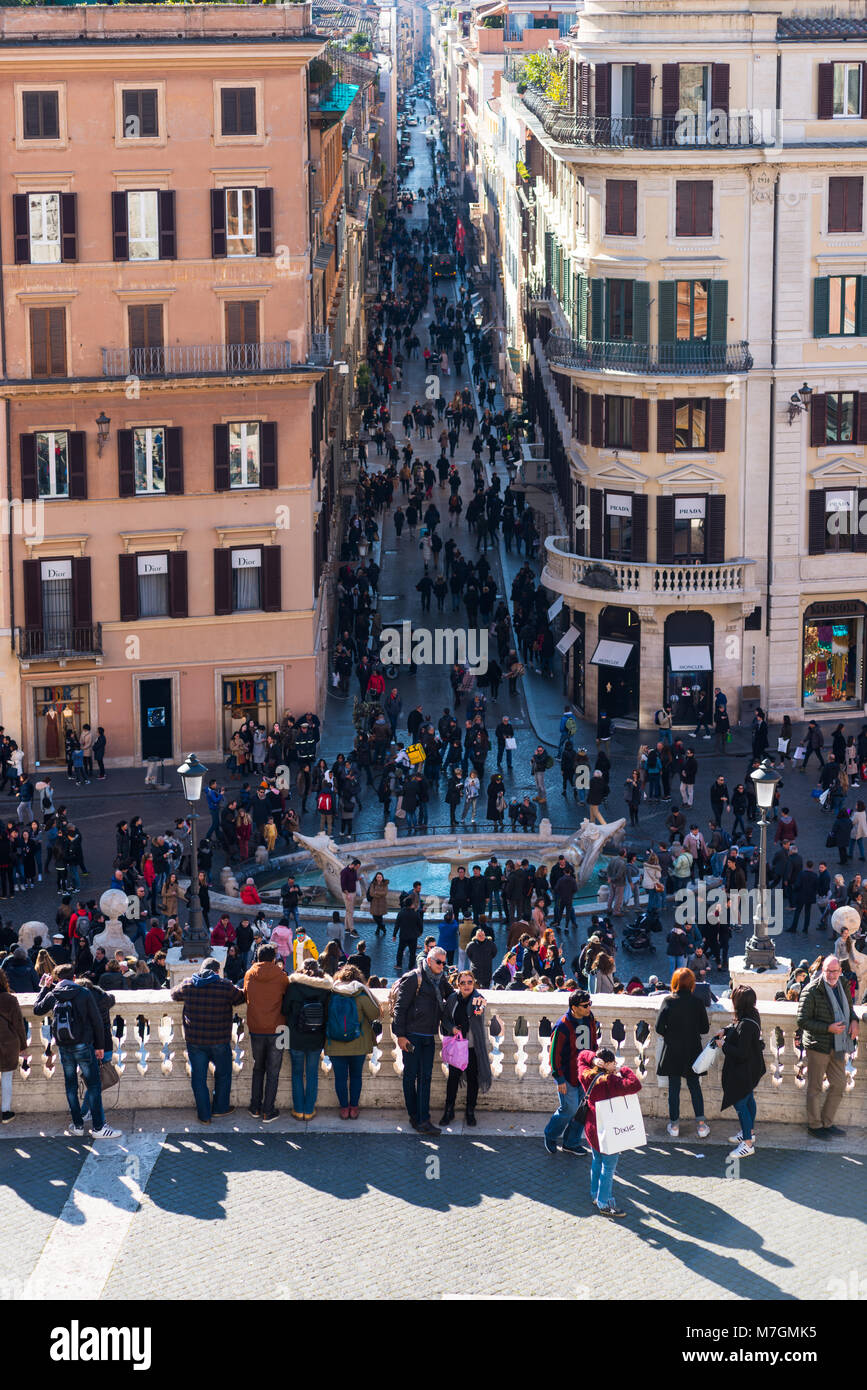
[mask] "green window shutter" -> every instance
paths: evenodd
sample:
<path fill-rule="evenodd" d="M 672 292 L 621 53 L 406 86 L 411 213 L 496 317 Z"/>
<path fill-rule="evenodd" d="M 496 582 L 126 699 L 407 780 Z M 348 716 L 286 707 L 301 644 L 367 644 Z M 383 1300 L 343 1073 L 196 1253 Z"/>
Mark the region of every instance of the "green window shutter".
<path fill-rule="evenodd" d="M 660 344 L 674 345 L 676 338 L 676 282 L 658 282 L 658 340 Z"/>
<path fill-rule="evenodd" d="M 867 336 L 867 276 L 859 276 L 858 295 L 858 336 Z"/>
<path fill-rule="evenodd" d="M 726 281 L 710 281 L 708 285 L 708 316 L 709 342 L 716 344 L 725 344 L 727 340 L 727 296 L 728 286 Z"/>
<path fill-rule="evenodd" d="M 588 278 L 580 273 L 577 278 L 577 332 L 580 339 L 586 340 L 588 336 L 588 299 L 589 291 Z"/>
<path fill-rule="evenodd" d="M 829 277 L 818 277 L 814 280 L 813 303 L 813 337 L 818 338 L 828 336 L 829 328 Z"/>
<path fill-rule="evenodd" d="M 633 281 L 633 342 L 645 344 L 649 342 L 649 283 L 640 281 Z"/>
<path fill-rule="evenodd" d="M 590 281 L 591 320 L 591 336 L 594 341 L 602 342 L 606 341 L 606 332 L 604 306 L 605 280 L 593 277 Z"/>

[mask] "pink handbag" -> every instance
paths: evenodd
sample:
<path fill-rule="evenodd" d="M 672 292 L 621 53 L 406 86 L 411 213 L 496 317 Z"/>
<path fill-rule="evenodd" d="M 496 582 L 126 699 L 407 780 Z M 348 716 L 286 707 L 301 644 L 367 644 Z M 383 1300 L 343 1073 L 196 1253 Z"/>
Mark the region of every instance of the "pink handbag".
<path fill-rule="evenodd" d="M 468 1063 L 468 1055 L 469 1051 L 468 1040 L 455 1034 L 442 1037 L 442 1058 L 444 1063 L 461 1071 L 466 1070 Z"/>

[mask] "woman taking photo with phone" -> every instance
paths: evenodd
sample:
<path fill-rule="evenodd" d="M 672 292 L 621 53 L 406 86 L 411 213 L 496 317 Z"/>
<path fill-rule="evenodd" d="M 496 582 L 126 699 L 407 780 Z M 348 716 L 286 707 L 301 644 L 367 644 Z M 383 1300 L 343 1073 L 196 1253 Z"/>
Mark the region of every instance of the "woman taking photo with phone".
<path fill-rule="evenodd" d="M 585 1125 L 585 1136 L 592 1149 L 590 1184 L 591 1200 L 602 1215 L 611 1218 L 623 1217 L 627 1213 L 616 1206 L 613 1197 L 613 1182 L 619 1154 L 603 1154 L 600 1149 L 597 1127 L 596 1106 L 601 1101 L 637 1093 L 642 1089 L 641 1082 L 630 1068 L 623 1066 L 618 1068 L 615 1053 L 610 1048 L 601 1048 L 594 1054 L 591 1050 L 581 1051 L 578 1060 L 578 1078 L 586 1096 L 587 1114 Z"/>

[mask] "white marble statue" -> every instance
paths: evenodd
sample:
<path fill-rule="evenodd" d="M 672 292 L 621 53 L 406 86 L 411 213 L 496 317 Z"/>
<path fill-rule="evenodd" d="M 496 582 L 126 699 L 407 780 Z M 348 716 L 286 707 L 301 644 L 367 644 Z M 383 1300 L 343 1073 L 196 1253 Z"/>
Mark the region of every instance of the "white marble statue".
<path fill-rule="evenodd" d="M 105 929 L 92 938 L 92 948 L 103 947 L 109 960 L 117 950 L 122 949 L 127 955 L 136 956 L 136 950 L 132 941 L 125 934 L 119 920 L 120 916 L 127 911 L 127 895 L 120 890 L 111 888 L 102 894 L 99 901 L 100 909 L 108 920 Z"/>

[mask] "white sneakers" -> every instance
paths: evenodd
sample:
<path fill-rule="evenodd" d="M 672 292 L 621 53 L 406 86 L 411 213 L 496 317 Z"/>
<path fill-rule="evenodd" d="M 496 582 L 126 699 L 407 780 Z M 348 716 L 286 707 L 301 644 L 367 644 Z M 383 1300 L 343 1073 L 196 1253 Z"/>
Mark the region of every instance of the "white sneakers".
<path fill-rule="evenodd" d="M 676 1122 L 669 1122 L 666 1127 L 668 1136 L 676 1140 L 679 1136 L 679 1124 Z"/>
<path fill-rule="evenodd" d="M 755 1155 L 755 1148 L 752 1141 L 742 1140 L 731 1152 L 728 1156 L 730 1158 L 742 1158 Z"/>
<path fill-rule="evenodd" d="M 730 1136 L 730 1141 L 734 1144 L 738 1144 L 745 1142 L 743 1136 L 742 1131 L 738 1131 L 736 1135 Z M 752 1140 L 748 1141 L 754 1148 L 756 1143 L 755 1135 L 754 1134 Z"/>
<path fill-rule="evenodd" d="M 704 1139 L 710 1136 L 710 1128 L 705 1120 L 699 1120 L 697 1126 L 697 1134 L 699 1139 Z"/>
<path fill-rule="evenodd" d="M 120 1137 L 122 1132 L 114 1129 L 106 1123 L 101 1129 L 92 1133 L 92 1139 L 110 1139 Z"/>

